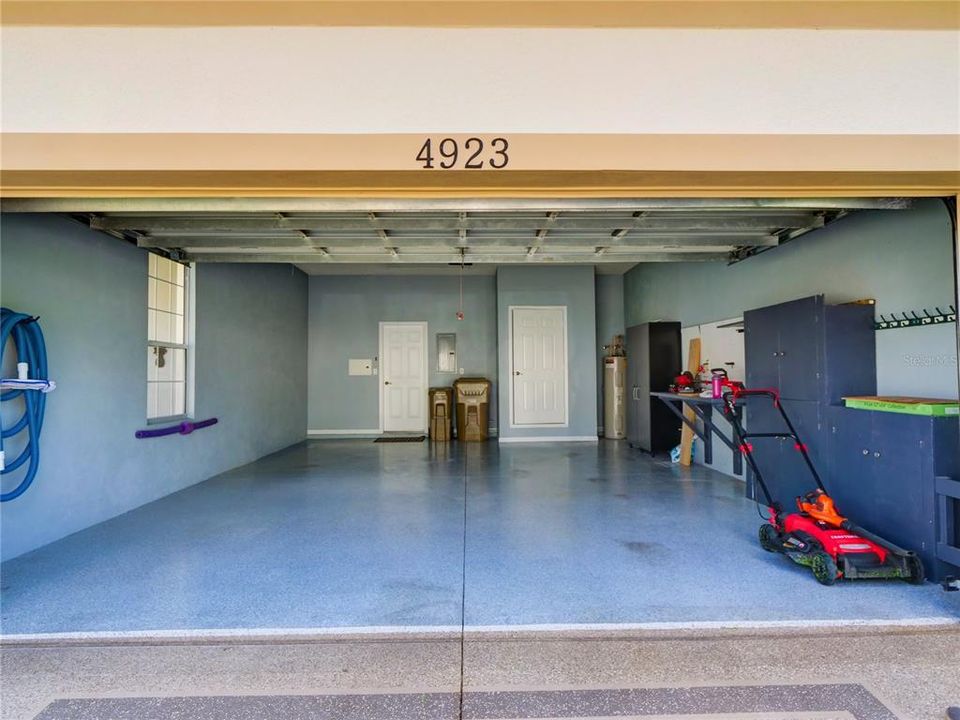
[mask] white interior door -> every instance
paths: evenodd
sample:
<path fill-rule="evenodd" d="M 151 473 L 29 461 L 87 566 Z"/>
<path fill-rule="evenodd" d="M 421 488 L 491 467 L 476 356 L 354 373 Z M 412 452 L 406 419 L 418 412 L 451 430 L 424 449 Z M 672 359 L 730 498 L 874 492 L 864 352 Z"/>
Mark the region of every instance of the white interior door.
<path fill-rule="evenodd" d="M 511 368 L 512 424 L 516 426 L 562 426 L 567 424 L 567 373 L 566 308 L 562 306 L 545 307 L 511 307 Z"/>
<path fill-rule="evenodd" d="M 421 432 L 427 430 L 427 323 L 380 323 L 381 338 L 380 361 L 382 426 L 384 432 Z"/>

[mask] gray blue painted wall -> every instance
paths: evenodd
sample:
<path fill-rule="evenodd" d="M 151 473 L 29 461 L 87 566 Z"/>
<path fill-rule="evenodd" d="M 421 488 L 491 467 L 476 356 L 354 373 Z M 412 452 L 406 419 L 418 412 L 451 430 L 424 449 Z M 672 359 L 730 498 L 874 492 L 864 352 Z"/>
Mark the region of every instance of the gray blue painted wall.
<path fill-rule="evenodd" d="M 146 408 L 147 256 L 144 250 L 87 229 L 70 219 L 49 215 L 3 215 L 0 243 L 0 293 L 3 305 L 39 316 L 47 344 L 51 374 L 59 386 L 49 397 L 42 437 L 41 469 L 32 487 L 19 498 L 0 506 L 2 557 L 8 559 L 304 439 L 305 423 L 307 285 L 304 273 L 287 265 L 200 265 L 196 270 L 196 417 L 218 416 L 220 424 L 188 435 L 136 441 L 134 431 L 145 426 Z"/>
<path fill-rule="evenodd" d="M 312 431 L 376 431 L 379 426 L 379 376 L 348 376 L 348 359 L 353 358 L 374 358 L 379 354 L 379 322 L 424 321 L 428 323 L 429 353 L 429 381 L 432 386 L 450 386 L 458 375 L 437 372 L 436 353 L 436 333 L 454 332 L 457 336 L 458 363 L 465 376 L 483 376 L 495 383 L 490 418 L 496 418 L 495 398 L 497 375 L 496 281 L 493 276 L 465 276 L 464 281 L 464 320 L 458 321 L 455 316 L 459 303 L 459 283 L 456 271 L 447 276 L 314 276 L 309 278 L 308 428 Z"/>
<path fill-rule="evenodd" d="M 625 280 L 626 325 L 659 319 L 679 320 L 685 326 L 739 316 L 745 310 L 824 292 L 829 303 L 875 297 L 877 314 L 947 306 L 955 302 L 952 232 L 948 215 L 940 200 L 920 200 L 914 210 L 902 211 L 872 211 L 855 214 L 784 246 L 732 266 L 711 263 L 641 264 L 628 273 Z M 876 332 L 878 392 L 882 394 L 939 397 L 958 397 L 956 325 L 941 325 Z"/>
<path fill-rule="evenodd" d="M 624 275 L 596 275 L 597 351 L 597 370 L 598 374 L 597 395 L 598 429 L 603 426 L 603 358 L 605 354 L 602 347 L 611 343 L 614 335 L 625 334 L 624 288 Z"/>
<path fill-rule="evenodd" d="M 597 388 L 598 366 L 596 349 L 596 290 L 593 266 L 566 266 L 550 267 L 502 266 L 497 271 L 497 315 L 500 377 L 506 377 L 510 367 L 509 346 L 509 306 L 536 305 L 567 306 L 569 369 L 569 422 L 566 428 L 511 428 L 509 421 L 509 383 L 503 382 L 499 389 L 499 433 L 501 438 L 540 437 L 597 437 Z"/>

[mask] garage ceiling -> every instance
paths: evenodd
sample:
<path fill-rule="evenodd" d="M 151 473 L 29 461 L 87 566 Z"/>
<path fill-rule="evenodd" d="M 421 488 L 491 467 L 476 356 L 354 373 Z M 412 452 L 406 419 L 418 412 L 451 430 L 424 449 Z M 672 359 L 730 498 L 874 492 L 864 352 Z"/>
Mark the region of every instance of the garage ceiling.
<path fill-rule="evenodd" d="M 706 261 L 731 262 L 777 246 L 855 212 L 867 209 L 897 210 L 910 206 L 910 200 L 896 198 L 794 199 L 632 200 L 628 199 L 496 200 L 319 200 L 288 203 L 284 209 L 265 208 L 266 198 L 237 210 L 226 204 L 210 210 L 161 206 L 156 209 L 110 209 L 79 216 L 93 228 L 136 242 L 139 246 L 166 251 L 181 259 L 199 262 L 281 262 L 298 264 L 309 272 L 372 266 L 439 266 L 464 263 L 493 266 L 516 263 L 596 264 L 620 272 L 638 262 Z"/>

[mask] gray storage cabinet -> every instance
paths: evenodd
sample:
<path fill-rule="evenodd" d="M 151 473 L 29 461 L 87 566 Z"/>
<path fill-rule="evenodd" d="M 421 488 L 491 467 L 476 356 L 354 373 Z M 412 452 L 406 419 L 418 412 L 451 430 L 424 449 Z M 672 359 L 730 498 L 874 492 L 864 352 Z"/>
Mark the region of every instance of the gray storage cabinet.
<path fill-rule="evenodd" d="M 828 408 L 829 490 L 841 512 L 858 524 L 905 548 L 915 551 L 921 557 L 928 577 L 935 580 L 960 573 L 960 528 L 957 524 L 960 486 L 960 419 L 922 416 L 839 407 Z"/>
<path fill-rule="evenodd" d="M 929 578 L 937 580 L 960 571 L 960 419 L 927 417 L 847 408 L 842 405 L 843 396 L 876 395 L 876 360 L 873 306 L 827 305 L 821 295 L 745 312 L 746 386 L 779 390 L 785 408 L 841 513 L 865 528 L 920 555 Z M 816 488 L 791 440 L 755 439 L 754 455 L 774 497 L 790 512 L 795 508 L 795 498 Z M 785 430 L 777 412 L 769 402 L 752 399 L 747 402 L 746 421 L 750 432 L 774 432 Z M 752 473 L 748 473 L 747 496 L 761 501 Z"/>
<path fill-rule="evenodd" d="M 767 388 L 778 389 L 782 398 L 831 404 L 841 404 L 843 396 L 876 394 L 876 362 L 874 316 L 873 305 L 828 305 L 820 295 L 748 311 L 744 314 L 746 377 L 748 387 L 755 389 Z"/>
<path fill-rule="evenodd" d="M 831 405 L 841 403 L 844 395 L 872 395 L 876 393 L 876 356 L 873 306 L 864 305 L 827 305 L 822 294 L 744 312 L 746 380 L 747 388 L 778 390 L 787 413 L 808 448 L 815 466 L 824 478 L 827 472 L 826 409 Z M 775 499 L 789 509 L 795 507 L 795 498 L 816 486 L 791 440 L 757 439 L 753 444 L 757 463 Z M 778 432 L 786 429 L 771 402 L 758 399 L 748 400 L 745 422 L 750 432 Z M 752 473 L 747 473 L 747 495 L 760 501 Z"/>
<path fill-rule="evenodd" d="M 680 373 L 682 361 L 681 348 L 681 330 L 679 322 L 654 322 L 632 326 L 627 329 L 627 437 L 630 446 L 651 453 L 668 452 L 680 442 L 680 422 L 663 402 L 650 396 L 650 392 L 667 391 L 675 376 Z"/>

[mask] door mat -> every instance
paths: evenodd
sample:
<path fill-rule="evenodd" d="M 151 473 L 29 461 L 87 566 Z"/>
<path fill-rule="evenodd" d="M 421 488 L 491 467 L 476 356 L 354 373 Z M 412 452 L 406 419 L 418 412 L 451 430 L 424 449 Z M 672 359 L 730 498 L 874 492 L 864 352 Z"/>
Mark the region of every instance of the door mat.
<path fill-rule="evenodd" d="M 465 692 L 461 700 L 455 692 L 437 693 L 306 695 L 197 696 L 74 698 L 54 700 L 34 720 L 94 720 L 98 718 L 136 718 L 140 720 L 167 720 L 172 717 L 202 717 L 217 720 L 286 720 L 294 718 L 353 720 L 412 720 L 416 718 L 444 719 L 460 716 L 468 720 L 570 720 L 587 717 L 599 720 L 690 720 L 693 716 L 701 720 L 836 720 L 897 720 L 897 716 L 859 683 L 842 684 L 699 687 L 548 691 Z"/>
<path fill-rule="evenodd" d="M 423 442 L 427 436 L 423 435 L 420 435 L 418 436 L 385 436 L 379 437 L 374 440 L 375 443 L 404 443 Z"/>

